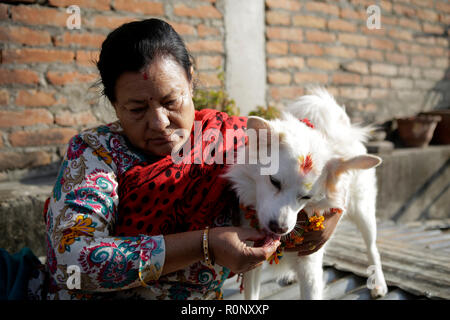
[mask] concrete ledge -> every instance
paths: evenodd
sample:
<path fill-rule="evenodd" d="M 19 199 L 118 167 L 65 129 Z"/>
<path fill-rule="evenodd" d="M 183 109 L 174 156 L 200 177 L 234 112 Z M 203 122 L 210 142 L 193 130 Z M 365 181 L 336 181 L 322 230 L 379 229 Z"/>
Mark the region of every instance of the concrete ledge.
<path fill-rule="evenodd" d="M 52 176 L 21 182 L 6 182 L 0 184 L 0 228 L 2 235 L 0 238 L 0 247 L 12 253 L 19 251 L 22 247 L 27 246 L 38 256 L 42 256 L 46 254 L 45 225 L 43 214 L 43 209 L 46 198 L 50 195 L 56 177 Z"/>
<path fill-rule="evenodd" d="M 400 222 L 419 220 L 450 218 L 450 145 L 444 146 L 431 146 L 423 148 L 409 148 L 395 149 L 389 154 L 378 154 L 383 158 L 383 162 L 377 169 L 378 186 L 377 215 L 379 219 L 390 219 Z"/>

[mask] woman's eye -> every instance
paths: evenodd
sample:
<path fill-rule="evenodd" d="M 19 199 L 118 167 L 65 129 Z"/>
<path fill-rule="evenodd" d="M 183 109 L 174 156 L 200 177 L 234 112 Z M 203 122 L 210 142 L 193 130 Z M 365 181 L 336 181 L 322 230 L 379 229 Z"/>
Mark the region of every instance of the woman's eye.
<path fill-rule="evenodd" d="M 274 176 L 268 176 L 270 177 L 270 181 L 274 187 L 275 186 L 278 190 L 281 190 L 281 185 L 280 181 L 279 181 L 274 178 L 272 177 Z"/>
<path fill-rule="evenodd" d="M 138 114 L 144 112 L 145 110 L 145 108 L 137 108 L 133 109 L 130 109 L 130 112 L 134 114 Z"/>
<path fill-rule="evenodd" d="M 173 100 L 168 101 L 164 103 L 163 102 L 163 106 L 167 108 L 168 107 L 170 107 L 174 105 L 176 101 L 175 99 Z"/>

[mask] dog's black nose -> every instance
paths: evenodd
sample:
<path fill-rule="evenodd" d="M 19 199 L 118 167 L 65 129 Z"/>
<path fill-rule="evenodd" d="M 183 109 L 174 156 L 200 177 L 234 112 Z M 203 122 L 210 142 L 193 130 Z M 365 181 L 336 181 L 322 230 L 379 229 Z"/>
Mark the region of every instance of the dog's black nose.
<path fill-rule="evenodd" d="M 272 220 L 269 223 L 269 229 L 273 232 L 277 234 L 283 234 L 287 232 L 288 228 L 286 227 L 283 228 L 279 226 L 279 225 L 276 221 Z"/>

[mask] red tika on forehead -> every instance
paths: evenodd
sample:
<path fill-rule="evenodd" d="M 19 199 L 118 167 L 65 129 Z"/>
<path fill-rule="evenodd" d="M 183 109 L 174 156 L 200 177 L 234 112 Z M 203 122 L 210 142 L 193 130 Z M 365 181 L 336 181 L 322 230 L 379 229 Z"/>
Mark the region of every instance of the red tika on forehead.
<path fill-rule="evenodd" d="M 300 165 L 300 171 L 305 175 L 311 171 L 313 166 L 313 162 L 310 154 L 308 154 L 305 159 L 303 156 L 301 156 L 299 157 Z"/>
<path fill-rule="evenodd" d="M 309 127 L 313 129 L 314 129 L 314 125 L 308 120 L 310 119 L 305 118 L 301 119 L 298 120 L 304 123 Z"/>

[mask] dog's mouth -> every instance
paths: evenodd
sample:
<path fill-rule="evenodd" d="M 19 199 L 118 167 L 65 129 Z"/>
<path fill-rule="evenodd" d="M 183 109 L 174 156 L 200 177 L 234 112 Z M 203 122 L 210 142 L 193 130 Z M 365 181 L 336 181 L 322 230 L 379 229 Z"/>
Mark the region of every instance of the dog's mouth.
<path fill-rule="evenodd" d="M 255 242 L 255 246 L 258 247 L 262 247 L 271 245 L 273 242 L 282 240 L 281 239 L 281 236 L 269 231 L 265 230 L 264 231 L 265 235 L 264 239 Z"/>

